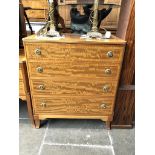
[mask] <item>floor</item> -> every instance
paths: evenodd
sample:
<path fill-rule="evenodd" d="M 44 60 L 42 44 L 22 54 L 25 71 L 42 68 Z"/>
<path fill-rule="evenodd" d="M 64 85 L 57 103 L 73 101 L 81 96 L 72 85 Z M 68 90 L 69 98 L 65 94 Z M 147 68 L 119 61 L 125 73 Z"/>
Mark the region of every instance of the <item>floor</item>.
<path fill-rule="evenodd" d="M 27 112 L 26 103 L 19 103 L 19 138 L 20 136 L 19 153 L 21 155 L 135 155 L 135 141 L 134 137 L 135 129 L 118 129 L 106 130 L 103 122 L 99 120 L 78 120 L 56 119 L 52 119 L 42 122 L 42 126 L 40 129 L 36 129 L 32 128 Z"/>

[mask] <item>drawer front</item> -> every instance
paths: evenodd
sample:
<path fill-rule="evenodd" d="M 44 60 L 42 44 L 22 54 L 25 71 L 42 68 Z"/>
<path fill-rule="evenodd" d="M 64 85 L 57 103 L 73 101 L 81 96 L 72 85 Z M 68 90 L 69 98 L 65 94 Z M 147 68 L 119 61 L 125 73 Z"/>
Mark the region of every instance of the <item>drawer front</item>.
<path fill-rule="evenodd" d="M 71 77 L 94 78 L 104 78 L 109 79 L 116 80 L 118 79 L 120 67 L 116 64 L 117 65 L 103 64 L 105 63 L 101 61 L 97 62 L 90 61 L 84 62 L 77 62 L 79 61 L 71 62 L 57 61 L 53 61 L 51 62 L 31 62 L 27 65 L 29 65 L 29 71 L 31 78 L 44 77 L 56 77 L 60 76 L 67 77 Z"/>
<path fill-rule="evenodd" d="M 72 96 L 84 96 L 88 95 L 90 96 L 95 95 L 110 96 L 114 96 L 116 91 L 116 84 L 118 84 L 114 81 L 94 81 L 86 79 L 75 79 L 63 78 L 65 79 L 60 78 L 54 79 L 54 78 L 49 80 L 45 79 L 46 80 L 31 80 L 31 86 L 32 94 L 35 95 L 49 95 L 53 96 L 56 95 L 67 96 L 65 95 Z"/>
<path fill-rule="evenodd" d="M 120 62 L 122 59 L 124 47 L 120 46 L 108 45 L 90 45 L 92 44 L 87 45 L 81 44 L 83 45 L 75 44 L 77 45 L 71 44 L 66 44 L 62 43 L 60 44 L 54 43 L 50 44 L 46 43 L 35 43 L 31 44 L 28 44 L 26 45 L 27 57 L 29 60 L 45 60 L 52 59 L 50 60 L 72 61 L 70 62 L 77 60 L 85 61 L 94 60 L 103 60 L 107 62 L 115 63 L 116 62 Z"/>
<path fill-rule="evenodd" d="M 65 114 L 66 115 L 89 115 L 99 116 L 109 114 L 113 113 L 112 112 L 112 110 L 114 99 L 113 97 L 107 98 L 100 98 L 96 97 L 92 98 L 72 97 L 65 98 L 63 97 L 53 98 L 49 97 L 51 98 L 46 97 L 48 98 L 34 98 L 33 101 L 35 110 L 35 114 L 46 114 L 61 115 Z"/>

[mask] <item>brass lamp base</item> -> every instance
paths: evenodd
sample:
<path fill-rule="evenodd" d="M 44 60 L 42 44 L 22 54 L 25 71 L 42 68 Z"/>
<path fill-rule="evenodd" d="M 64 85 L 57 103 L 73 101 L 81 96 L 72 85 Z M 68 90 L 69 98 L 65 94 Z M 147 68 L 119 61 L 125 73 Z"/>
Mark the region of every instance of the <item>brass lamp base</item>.
<path fill-rule="evenodd" d="M 50 28 L 50 22 L 47 22 L 44 27 L 39 30 L 36 34 L 37 34 L 37 36 L 51 37 L 60 37 L 60 35 L 58 31 L 56 31 L 54 27 Z M 48 32 L 48 27 L 50 29 Z"/>
<path fill-rule="evenodd" d="M 92 31 L 91 31 L 87 33 L 87 36 L 91 38 L 102 38 L 102 34 L 98 32 Z"/>
<path fill-rule="evenodd" d="M 46 36 L 51 37 L 60 37 L 60 35 L 58 31 L 56 31 L 53 29 L 54 30 L 49 30 L 46 35 Z"/>

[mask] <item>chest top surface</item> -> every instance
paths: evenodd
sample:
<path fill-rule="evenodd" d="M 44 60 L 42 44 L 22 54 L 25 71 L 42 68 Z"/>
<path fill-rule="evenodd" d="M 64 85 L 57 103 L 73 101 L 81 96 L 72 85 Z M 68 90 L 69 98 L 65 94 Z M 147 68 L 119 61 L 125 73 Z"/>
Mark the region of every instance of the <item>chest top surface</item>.
<path fill-rule="evenodd" d="M 80 35 L 70 34 L 65 34 L 65 37 L 63 38 L 46 38 L 48 37 L 42 38 L 44 37 L 40 38 L 35 35 L 32 35 L 24 38 L 23 41 L 25 43 L 30 43 L 34 42 L 39 43 L 60 43 L 77 44 L 106 44 L 104 45 L 109 44 L 123 45 L 127 42 L 117 37 L 112 35 L 110 39 L 86 39 L 80 38 Z"/>

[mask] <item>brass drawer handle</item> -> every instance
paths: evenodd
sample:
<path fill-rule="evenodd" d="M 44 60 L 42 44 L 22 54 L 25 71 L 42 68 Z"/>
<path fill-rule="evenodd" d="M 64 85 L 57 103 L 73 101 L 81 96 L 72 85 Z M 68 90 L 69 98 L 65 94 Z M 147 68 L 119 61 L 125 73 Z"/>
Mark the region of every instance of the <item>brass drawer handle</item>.
<path fill-rule="evenodd" d="M 39 87 L 37 87 L 41 90 L 44 90 L 45 88 L 45 86 L 43 85 L 39 85 Z"/>
<path fill-rule="evenodd" d="M 107 56 L 110 57 L 108 58 L 113 57 L 113 52 L 112 51 L 108 51 L 107 54 Z"/>
<path fill-rule="evenodd" d="M 36 69 L 38 73 L 42 73 L 43 72 L 43 68 L 41 67 L 37 67 Z"/>
<path fill-rule="evenodd" d="M 104 103 L 100 105 L 101 108 L 106 109 L 107 108 L 107 104 L 105 103 Z"/>
<path fill-rule="evenodd" d="M 46 102 L 45 104 L 44 102 L 40 104 L 41 106 L 45 108 L 46 106 Z"/>
<path fill-rule="evenodd" d="M 109 91 L 110 87 L 108 85 L 104 85 L 103 88 L 103 92 L 107 93 Z"/>
<path fill-rule="evenodd" d="M 111 69 L 105 69 L 105 74 L 111 74 Z"/>
<path fill-rule="evenodd" d="M 35 52 L 36 55 L 41 55 L 41 50 L 40 49 L 36 49 Z"/>

